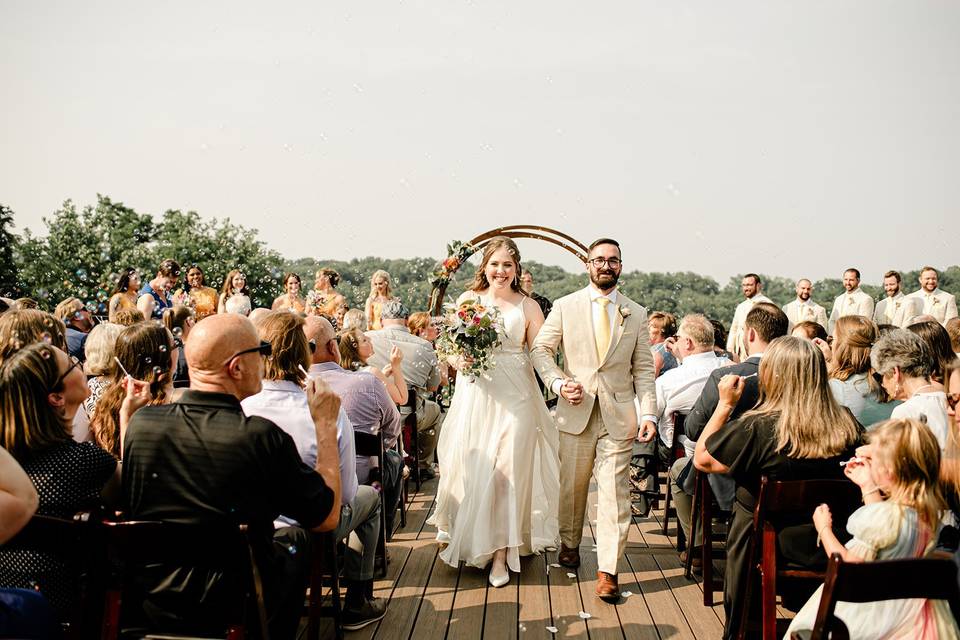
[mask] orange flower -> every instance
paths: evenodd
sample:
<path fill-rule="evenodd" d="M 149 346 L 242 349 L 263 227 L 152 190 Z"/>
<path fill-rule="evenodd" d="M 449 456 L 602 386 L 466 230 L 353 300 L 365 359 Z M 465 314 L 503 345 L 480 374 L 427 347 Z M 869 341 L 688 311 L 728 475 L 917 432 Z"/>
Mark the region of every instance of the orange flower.
<path fill-rule="evenodd" d="M 456 270 L 459 266 L 459 261 L 454 257 L 450 257 L 445 260 L 443 264 L 444 268 L 450 271 Z"/>

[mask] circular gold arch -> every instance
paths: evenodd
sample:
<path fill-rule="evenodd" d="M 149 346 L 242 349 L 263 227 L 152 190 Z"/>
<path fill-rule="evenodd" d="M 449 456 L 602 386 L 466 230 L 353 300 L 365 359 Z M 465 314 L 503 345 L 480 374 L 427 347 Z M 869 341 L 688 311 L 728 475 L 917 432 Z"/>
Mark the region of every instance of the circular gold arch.
<path fill-rule="evenodd" d="M 484 249 L 491 239 L 500 236 L 505 236 L 515 239 L 532 239 L 541 240 L 560 247 L 573 254 L 582 262 L 586 262 L 588 251 L 587 246 L 567 234 L 547 227 L 532 225 L 511 225 L 493 229 L 477 236 L 467 243 L 456 242 L 448 246 L 448 257 L 442 263 L 434 278 L 428 307 L 432 316 L 441 314 L 443 301 L 450 279 L 471 254 Z"/>

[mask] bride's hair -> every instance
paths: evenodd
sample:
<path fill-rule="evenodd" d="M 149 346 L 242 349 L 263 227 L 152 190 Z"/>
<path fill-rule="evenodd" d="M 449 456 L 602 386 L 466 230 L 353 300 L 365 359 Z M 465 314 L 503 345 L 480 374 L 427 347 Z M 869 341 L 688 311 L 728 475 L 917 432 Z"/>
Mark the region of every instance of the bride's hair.
<path fill-rule="evenodd" d="M 520 285 L 520 278 L 522 274 L 521 257 L 516 244 L 511 238 L 504 236 L 496 236 L 490 240 L 484 249 L 481 263 L 475 273 L 474 279 L 470 286 L 473 291 L 483 291 L 489 288 L 490 284 L 485 274 L 485 268 L 494 253 L 502 248 L 507 250 L 516 263 L 516 272 L 515 277 L 511 283 L 511 290 L 526 295 Z"/>

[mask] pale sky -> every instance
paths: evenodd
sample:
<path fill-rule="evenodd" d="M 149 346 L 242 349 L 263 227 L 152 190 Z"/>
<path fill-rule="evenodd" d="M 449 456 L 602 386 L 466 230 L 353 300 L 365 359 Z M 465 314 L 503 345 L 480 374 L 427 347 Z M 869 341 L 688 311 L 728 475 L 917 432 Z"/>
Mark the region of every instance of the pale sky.
<path fill-rule="evenodd" d="M 509 224 L 543 224 L 588 242 L 604 234 L 622 240 L 626 269 L 699 272 L 725 281 L 731 274 L 755 271 L 791 277 L 838 277 L 846 266 L 860 266 L 866 282 L 878 283 L 885 269 L 960 264 L 955 234 L 960 188 L 960 3 L 949 0 L 770 1 L 443 2 L 31 2 L 8 0 L 0 4 L 0 201 L 16 210 L 17 229 L 43 230 L 40 220 L 69 198 L 82 205 L 94 202 L 97 191 L 148 214 L 176 207 L 258 228 L 262 240 L 288 257 L 443 256 L 445 243 Z M 528 240 L 520 245 L 524 257 L 573 269 L 577 263 L 555 247 Z"/>

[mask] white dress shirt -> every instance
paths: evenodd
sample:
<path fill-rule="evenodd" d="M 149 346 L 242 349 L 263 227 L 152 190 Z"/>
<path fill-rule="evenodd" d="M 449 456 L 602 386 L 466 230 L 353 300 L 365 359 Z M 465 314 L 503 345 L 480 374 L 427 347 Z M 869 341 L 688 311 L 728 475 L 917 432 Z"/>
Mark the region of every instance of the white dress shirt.
<path fill-rule="evenodd" d="M 946 448 L 948 429 L 946 394 L 942 390 L 928 393 L 917 393 L 893 409 L 890 418 L 919 418 L 925 416 L 927 425 L 935 436 L 942 451 Z"/>
<path fill-rule="evenodd" d="M 897 326 L 904 329 L 911 319 L 922 312 L 922 304 L 918 299 L 906 295 L 899 290 L 895 296 L 885 298 L 877 303 L 873 320 L 877 324 L 888 324 Z"/>
<path fill-rule="evenodd" d="M 874 302 L 873 298 L 864 292 L 858 287 L 852 291 L 843 293 L 835 299 L 829 320 L 829 326 L 828 330 L 829 334 L 833 334 L 836 322 L 839 318 L 851 315 L 859 315 L 872 319 L 874 315 Z"/>
<path fill-rule="evenodd" d="M 683 358 L 679 366 L 666 372 L 656 379 L 657 404 L 660 415 L 658 432 L 661 439 L 667 447 L 672 447 L 674 438 L 674 413 L 688 414 L 696 403 L 709 376 L 715 369 L 732 364 L 727 357 L 718 357 L 713 350 L 707 352 L 689 355 Z M 689 440 L 682 434 L 678 440 L 685 445 Z"/>
<path fill-rule="evenodd" d="M 810 299 L 803 301 L 798 298 L 781 308 L 787 316 L 790 324 L 790 329 L 801 322 L 808 321 L 812 321 L 818 323 L 826 330 L 828 323 L 826 312 L 824 308 L 820 305 L 815 303 Z"/>
<path fill-rule="evenodd" d="M 292 437 L 303 462 L 312 468 L 316 466 L 317 452 L 316 430 L 304 389 L 292 381 L 281 381 L 263 380 L 261 392 L 240 401 L 246 415 L 257 415 L 270 420 Z M 345 411 L 341 408 L 338 415 L 337 427 L 338 452 L 341 482 L 341 504 L 349 504 L 355 497 L 358 485 L 353 427 Z"/>
<path fill-rule="evenodd" d="M 922 306 L 922 310 L 918 312 L 923 314 L 932 316 L 944 326 L 948 320 L 958 316 L 958 311 L 955 296 L 941 289 L 937 288 L 932 292 L 927 292 L 923 288 L 911 294 L 911 297 L 921 300 Z"/>

